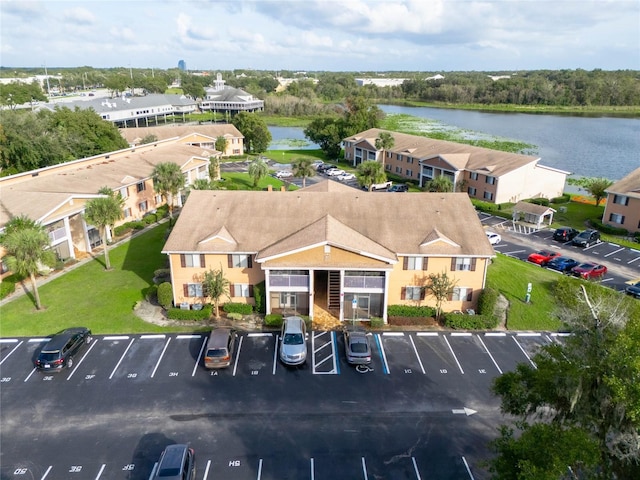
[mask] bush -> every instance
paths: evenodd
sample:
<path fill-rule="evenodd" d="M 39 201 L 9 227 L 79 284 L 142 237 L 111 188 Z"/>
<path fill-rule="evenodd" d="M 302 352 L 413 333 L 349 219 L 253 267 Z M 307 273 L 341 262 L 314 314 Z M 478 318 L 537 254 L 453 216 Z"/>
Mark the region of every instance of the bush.
<path fill-rule="evenodd" d="M 161 306 L 167 310 L 171 308 L 173 300 L 173 292 L 171 283 L 165 282 L 159 285 L 157 290 L 158 302 Z"/>
<path fill-rule="evenodd" d="M 206 305 L 200 310 L 185 310 L 178 308 L 169 308 L 167 312 L 169 319 L 176 320 L 188 320 L 199 321 L 206 320 L 210 318 L 212 314 L 212 305 Z"/>
<path fill-rule="evenodd" d="M 473 330 L 489 330 L 494 329 L 497 325 L 497 320 L 494 316 L 478 315 L 480 314 L 472 315 L 468 315 L 457 313 L 447 313 L 444 317 L 444 326 L 454 329 Z"/>
<path fill-rule="evenodd" d="M 158 218 L 156 215 L 156 214 L 151 213 L 144 216 L 142 220 L 145 225 L 150 225 L 157 222 Z"/>
<path fill-rule="evenodd" d="M 2 299 L 15 292 L 15 283 L 11 282 L 12 281 L 7 281 L 7 279 L 3 279 L 1 283 L 0 284 L 0 299 Z"/>
<path fill-rule="evenodd" d="M 266 312 L 265 291 L 265 280 L 253 286 L 253 291 L 255 303 L 255 308 L 254 306 L 256 312 L 264 314 Z"/>
<path fill-rule="evenodd" d="M 396 305 L 390 305 L 387 309 L 387 315 L 396 317 L 433 317 L 435 313 L 435 309 L 431 307 L 427 306 Z"/>
<path fill-rule="evenodd" d="M 561 196 L 552 198 L 550 201 L 553 204 L 562 204 L 569 203 L 571 199 L 571 198 L 570 194 L 566 194 L 566 193 Z"/>
<path fill-rule="evenodd" d="M 249 304 L 237 303 L 233 303 L 232 302 L 224 304 L 223 309 L 227 313 L 238 313 L 242 315 L 250 315 L 253 311 L 253 306 Z"/>
<path fill-rule="evenodd" d="M 158 269 L 154 271 L 154 280 L 158 283 L 160 283 L 169 282 L 171 277 L 171 270 L 168 268 L 161 268 L 163 269 Z"/>
<path fill-rule="evenodd" d="M 378 317 L 372 317 L 370 320 L 370 324 L 371 328 L 381 328 L 384 324 L 384 322 L 382 318 Z"/>
<path fill-rule="evenodd" d="M 550 202 L 549 199 L 543 198 L 533 198 L 535 199 L 530 199 L 526 201 L 529 203 L 530 203 L 543 206 L 549 206 Z"/>
<path fill-rule="evenodd" d="M 143 294 L 145 299 L 150 302 L 157 299 L 157 294 L 158 286 L 154 284 L 143 290 Z"/>
<path fill-rule="evenodd" d="M 235 321 L 239 321 L 243 319 L 243 315 L 241 313 L 233 312 L 232 312 L 227 314 L 227 318 L 228 318 Z"/>
<path fill-rule="evenodd" d="M 132 230 L 127 224 L 123 224 L 114 228 L 113 232 L 116 237 L 120 237 L 128 233 Z"/>
<path fill-rule="evenodd" d="M 595 228 L 600 231 L 607 234 L 617 236 L 628 236 L 629 232 L 625 229 L 617 227 L 602 223 L 601 219 L 594 219 L 589 220 L 590 224 Z"/>
<path fill-rule="evenodd" d="M 498 291 L 492 288 L 487 287 L 481 292 L 478 302 L 478 313 L 482 315 L 493 316 L 494 314 L 499 295 Z"/>
<path fill-rule="evenodd" d="M 269 314 L 265 316 L 264 322 L 265 326 L 274 327 L 281 327 L 283 322 L 283 316 L 280 314 Z"/>

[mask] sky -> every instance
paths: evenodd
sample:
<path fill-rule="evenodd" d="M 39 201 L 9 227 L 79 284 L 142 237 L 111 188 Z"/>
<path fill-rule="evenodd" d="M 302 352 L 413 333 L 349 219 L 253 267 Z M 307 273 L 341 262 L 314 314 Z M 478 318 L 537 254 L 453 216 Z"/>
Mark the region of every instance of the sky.
<path fill-rule="evenodd" d="M 640 70 L 640 0 L 395 0 L 233 0 L 110 0 L 60 1 L 0 0 L 0 67 L 70 67 L 91 66 L 97 68 L 123 67 L 167 69 L 177 67 L 179 60 L 185 60 L 188 70 L 231 70 L 238 69 L 312 71 L 505 71 L 547 69 L 627 69 Z"/>

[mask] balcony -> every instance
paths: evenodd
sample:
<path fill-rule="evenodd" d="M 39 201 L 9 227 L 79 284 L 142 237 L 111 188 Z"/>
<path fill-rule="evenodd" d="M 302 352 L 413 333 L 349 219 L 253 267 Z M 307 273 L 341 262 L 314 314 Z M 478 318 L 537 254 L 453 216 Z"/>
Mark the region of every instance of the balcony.
<path fill-rule="evenodd" d="M 376 276 L 344 276 L 344 287 L 347 288 L 374 289 L 384 289 L 385 278 Z"/>
<path fill-rule="evenodd" d="M 269 287 L 309 287 L 309 275 L 273 275 L 273 274 L 269 276 Z"/>

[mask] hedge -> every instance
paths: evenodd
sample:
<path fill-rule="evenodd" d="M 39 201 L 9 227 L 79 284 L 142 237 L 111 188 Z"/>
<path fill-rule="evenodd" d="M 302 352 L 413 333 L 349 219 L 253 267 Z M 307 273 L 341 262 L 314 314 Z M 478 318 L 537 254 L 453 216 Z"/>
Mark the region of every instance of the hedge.
<path fill-rule="evenodd" d="M 232 302 L 224 304 L 223 309 L 227 313 L 238 313 L 244 315 L 249 315 L 253 313 L 253 306 L 249 304 L 239 303 L 233 303 Z"/>
<path fill-rule="evenodd" d="M 239 321 L 243 319 L 243 315 L 241 313 L 233 312 L 232 312 L 227 314 L 227 318 L 228 318 L 235 321 Z"/>
<path fill-rule="evenodd" d="M 157 291 L 158 303 L 166 309 L 168 310 L 172 305 L 173 301 L 173 292 L 171 283 L 165 282 L 159 285 Z"/>
<path fill-rule="evenodd" d="M 384 324 L 384 322 L 382 318 L 378 317 L 372 317 L 370 320 L 370 327 L 373 328 L 379 328 L 383 326 Z"/>
<path fill-rule="evenodd" d="M 497 325 L 497 320 L 494 316 L 478 315 L 480 314 L 470 315 L 451 313 L 446 313 L 444 319 L 444 326 L 452 329 L 475 330 L 489 330 L 494 329 Z"/>
<path fill-rule="evenodd" d="M 212 314 L 212 305 L 204 305 L 201 310 L 185 310 L 178 308 L 169 308 L 167 312 L 169 319 L 176 320 L 188 320 L 199 321 L 206 320 L 210 318 Z"/>
<path fill-rule="evenodd" d="M 625 229 L 617 227 L 602 223 L 601 219 L 594 218 L 589 220 L 589 221 L 593 227 L 602 232 L 610 235 L 621 236 L 628 236 L 629 232 Z"/>
<path fill-rule="evenodd" d="M 396 305 L 390 305 L 387 309 L 387 316 L 410 317 L 433 317 L 435 314 L 435 309 L 431 307 L 427 306 Z"/>
<path fill-rule="evenodd" d="M 0 298 L 2 299 L 15 292 L 15 283 L 8 281 L 5 278 L 0 284 Z"/>
<path fill-rule="evenodd" d="M 280 314 L 267 314 L 264 319 L 264 323 L 266 326 L 273 327 L 281 327 L 283 320 L 283 316 Z"/>
<path fill-rule="evenodd" d="M 499 295 L 499 292 L 493 288 L 487 287 L 481 293 L 478 302 L 478 313 L 482 315 L 489 316 L 494 316 L 495 310 Z"/>
<path fill-rule="evenodd" d="M 131 221 L 119 226 L 114 228 L 114 236 L 121 236 L 133 230 L 143 230 L 146 226 L 145 222 L 141 221 Z"/>
<path fill-rule="evenodd" d="M 256 312 L 264 314 L 266 313 L 265 290 L 265 280 L 253 286 L 253 291 L 255 304 L 255 308 Z"/>
<path fill-rule="evenodd" d="M 562 204 L 569 203 L 571 199 L 571 195 L 566 193 L 561 196 L 552 198 L 551 198 L 550 202 L 553 204 Z"/>
<path fill-rule="evenodd" d="M 530 199 L 526 201 L 529 203 L 530 203 L 543 206 L 549 206 L 550 202 L 549 199 L 543 198 L 533 198 L 535 199 Z"/>

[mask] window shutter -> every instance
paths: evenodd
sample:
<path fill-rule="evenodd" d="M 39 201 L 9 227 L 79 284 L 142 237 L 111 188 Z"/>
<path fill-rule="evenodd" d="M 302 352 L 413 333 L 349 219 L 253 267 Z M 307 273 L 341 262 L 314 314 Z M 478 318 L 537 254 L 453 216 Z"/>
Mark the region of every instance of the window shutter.
<path fill-rule="evenodd" d="M 401 299 L 404 300 L 406 299 L 406 287 L 402 287 L 401 290 Z"/>
<path fill-rule="evenodd" d="M 447 297 L 448 301 L 452 301 L 453 299 L 453 292 L 450 292 Z"/>
<path fill-rule="evenodd" d="M 422 260 L 422 270 L 424 271 L 428 270 L 428 259 L 427 257 L 423 257 Z"/>
<path fill-rule="evenodd" d="M 181 267 L 186 267 L 186 259 L 184 254 L 182 254 L 181 253 L 180 258 Z"/>
<path fill-rule="evenodd" d="M 625 216 L 623 215 L 622 214 L 620 224 L 624 224 Z"/>
<path fill-rule="evenodd" d="M 472 301 L 473 293 L 473 292 L 470 288 L 467 293 L 467 297 L 466 300 L 468 301 Z"/>
<path fill-rule="evenodd" d="M 201 254 L 200 257 L 200 265 L 203 269 L 204 268 L 206 267 L 205 254 Z"/>
<path fill-rule="evenodd" d="M 248 255 L 248 268 L 252 268 L 252 256 L 250 255 Z"/>
<path fill-rule="evenodd" d="M 471 271 L 475 271 L 476 267 L 476 263 L 477 259 L 476 258 L 472 258 L 471 260 L 471 264 L 470 269 Z"/>
<path fill-rule="evenodd" d="M 424 300 L 425 298 L 426 292 L 426 288 L 422 287 L 421 286 L 420 293 L 420 300 Z"/>
<path fill-rule="evenodd" d="M 236 297 L 236 284 L 231 284 L 230 287 L 230 293 L 232 297 Z"/>
<path fill-rule="evenodd" d="M 253 289 L 253 285 L 249 285 L 248 288 L 248 296 L 250 297 L 254 297 Z"/>
<path fill-rule="evenodd" d="M 403 260 L 403 270 L 408 270 L 408 257 L 404 257 Z"/>
<path fill-rule="evenodd" d="M 189 284 L 183 284 L 183 294 L 186 298 L 187 297 L 189 296 L 188 285 Z"/>
<path fill-rule="evenodd" d="M 456 269 L 456 257 L 452 257 L 451 262 L 451 266 L 450 270 L 453 271 L 457 270 Z"/>
<path fill-rule="evenodd" d="M 228 268 L 233 268 L 233 257 L 230 253 L 227 257 L 228 257 Z"/>

